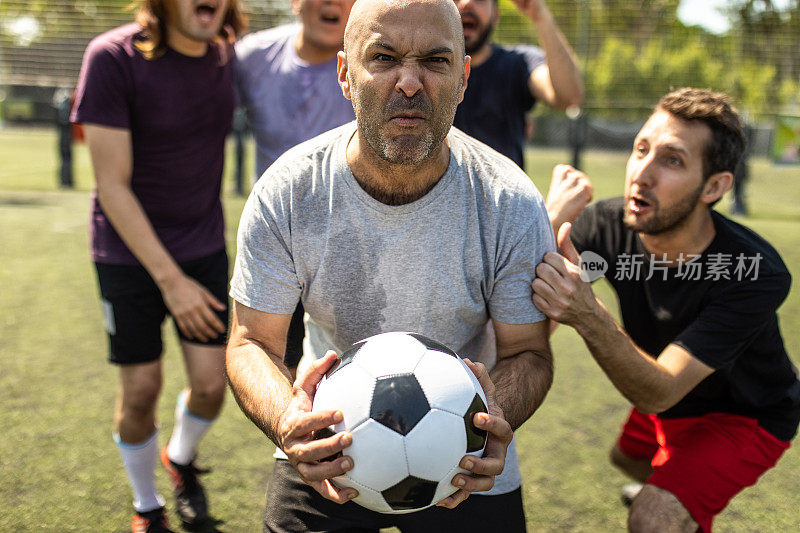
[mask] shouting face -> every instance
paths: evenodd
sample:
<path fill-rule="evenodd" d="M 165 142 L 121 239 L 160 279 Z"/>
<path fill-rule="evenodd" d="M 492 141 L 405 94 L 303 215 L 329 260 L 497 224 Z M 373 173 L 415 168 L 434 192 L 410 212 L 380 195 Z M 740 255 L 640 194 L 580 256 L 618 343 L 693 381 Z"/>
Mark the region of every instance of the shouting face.
<path fill-rule="evenodd" d="M 188 55 L 196 55 L 204 53 L 208 42 L 214 39 L 219 33 L 228 9 L 229 0 L 170 0 L 166 3 L 168 20 L 167 27 L 168 41 L 171 47 Z"/>
<path fill-rule="evenodd" d="M 454 0 L 461 16 L 466 49 L 466 53 L 472 55 L 484 47 L 496 25 L 499 14 L 495 0 Z"/>
<path fill-rule="evenodd" d="M 700 200 L 704 188 L 703 161 L 705 147 L 711 136 L 710 128 L 701 122 L 682 120 L 663 110 L 659 110 L 650 117 L 637 136 L 626 169 L 625 202 L 624 221 L 628 227 L 637 232 L 648 234 L 659 234 L 678 228 L 696 208 L 702 207 Z"/>
<path fill-rule="evenodd" d="M 352 100 L 357 120 L 359 135 L 380 158 L 389 163 L 414 165 L 426 160 L 441 146 L 452 124 L 456 108 L 462 97 L 468 72 L 458 15 L 451 2 L 435 0 L 412 0 L 389 2 L 378 0 L 362 0 L 354 9 L 345 42 L 345 54 L 340 59 L 340 81 L 346 96 Z"/>
<path fill-rule="evenodd" d="M 333 54 L 342 48 L 344 32 L 354 0 L 292 0 L 292 11 L 298 16 L 302 24 L 303 37 L 313 46 L 321 50 L 333 50 Z"/>

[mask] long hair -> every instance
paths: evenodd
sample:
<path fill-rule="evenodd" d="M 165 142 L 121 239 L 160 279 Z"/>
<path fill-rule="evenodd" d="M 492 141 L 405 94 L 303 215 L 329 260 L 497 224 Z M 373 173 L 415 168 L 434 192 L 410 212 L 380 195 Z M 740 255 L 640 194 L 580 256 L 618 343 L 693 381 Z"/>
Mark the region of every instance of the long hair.
<path fill-rule="evenodd" d="M 144 28 L 143 39 L 136 42 L 136 46 L 146 59 L 154 59 L 162 55 L 166 51 L 167 45 L 166 41 L 167 29 L 167 2 L 174 0 L 137 0 L 131 5 L 132 9 L 138 6 L 135 21 Z M 218 35 L 215 40 L 216 44 L 224 46 L 232 44 L 236 37 L 244 32 L 247 26 L 247 18 L 242 9 L 240 0 L 228 0 L 228 6 Z M 227 56 L 223 54 L 223 63 L 227 60 Z"/>

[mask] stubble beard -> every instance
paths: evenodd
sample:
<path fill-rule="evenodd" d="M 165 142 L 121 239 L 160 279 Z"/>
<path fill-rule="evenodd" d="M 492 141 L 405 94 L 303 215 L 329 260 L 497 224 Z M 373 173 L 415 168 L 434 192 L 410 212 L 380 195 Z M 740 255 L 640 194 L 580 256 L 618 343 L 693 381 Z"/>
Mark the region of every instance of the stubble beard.
<path fill-rule="evenodd" d="M 481 50 L 484 46 L 489 40 L 492 33 L 494 29 L 494 25 L 490 23 L 479 33 L 472 45 L 468 45 L 465 41 L 465 51 L 467 55 L 472 55 Z"/>
<path fill-rule="evenodd" d="M 414 166 L 418 165 L 430 158 L 445 139 L 450 129 L 460 93 L 461 83 L 454 97 L 442 103 L 446 107 L 441 113 L 435 114 L 430 100 L 422 93 L 418 93 L 410 98 L 396 92 L 384 109 L 377 109 L 380 100 L 367 94 L 353 100 L 360 137 L 364 139 L 378 157 L 389 164 Z M 382 127 L 392 115 L 404 111 L 420 111 L 426 115 L 429 126 L 421 135 L 406 135 L 390 136 Z M 373 102 L 366 106 L 365 101 Z M 361 96 L 357 90 L 356 95 Z"/>
<path fill-rule="evenodd" d="M 632 231 L 649 235 L 660 235 L 680 228 L 686 221 L 697 205 L 705 183 L 701 183 L 699 187 L 687 194 L 673 205 L 662 209 L 659 205 L 655 206 L 652 216 L 647 220 L 636 221 L 636 217 L 630 210 L 627 196 L 624 211 L 624 223 Z"/>

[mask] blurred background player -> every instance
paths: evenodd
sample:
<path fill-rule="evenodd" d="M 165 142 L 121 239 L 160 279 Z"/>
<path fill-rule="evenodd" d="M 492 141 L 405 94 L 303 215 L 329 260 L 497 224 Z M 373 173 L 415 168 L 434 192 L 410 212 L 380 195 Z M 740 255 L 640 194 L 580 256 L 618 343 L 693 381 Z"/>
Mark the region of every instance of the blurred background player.
<path fill-rule="evenodd" d="M 291 0 L 292 11 L 298 18 L 297 22 L 249 34 L 236 43 L 236 84 L 242 106 L 246 112 L 248 125 L 253 132 L 256 143 L 255 173 L 258 177 L 286 150 L 308 139 L 354 119 L 352 105 L 343 97 L 337 82 L 336 55 L 343 45 L 344 30 L 354 0 Z"/>
<path fill-rule="evenodd" d="M 194 463 L 196 447 L 220 411 L 225 393 L 224 358 L 227 324 L 227 260 L 220 194 L 224 141 L 230 129 L 234 102 L 231 38 L 245 25 L 237 0 L 148 0 L 140 2 L 135 24 L 119 27 L 95 38 L 86 49 L 72 121 L 83 123 L 96 181 L 91 222 L 92 257 L 95 261 L 110 345 L 109 360 L 120 368 L 120 391 L 114 415 L 114 434 L 134 495 L 133 532 L 168 531 L 164 502 L 154 486 L 154 470 L 158 455 L 158 430 L 155 413 L 162 383 L 161 324 L 168 313 L 178 327 L 189 385 L 178 397 L 173 435 L 160 455 L 175 488 L 177 510 L 182 521 L 195 526 L 207 519 L 206 499 Z"/>
<path fill-rule="evenodd" d="M 548 322 L 529 298 L 534 266 L 555 246 L 543 199 L 519 166 L 451 126 L 469 74 L 459 13 L 451 0 L 359 0 L 354 6 L 345 34 L 345 51 L 339 54 L 339 84 L 354 108 L 358 120 L 321 135 L 282 156 L 255 185 L 241 218 L 231 294 L 234 300 L 227 363 L 229 382 L 242 410 L 286 455 L 273 466 L 265 513 L 265 531 L 371 531 L 394 525 L 409 531 L 525 531 L 520 472 L 511 429 L 519 427 L 542 402 L 552 382 L 552 361 L 548 341 Z M 310 412 L 316 384 L 335 359 L 329 349 L 342 353 L 355 341 L 382 332 L 415 330 L 454 348 L 461 356 L 483 362 L 472 367 L 487 392 L 488 412 L 474 416 L 474 423 L 489 433 L 484 457 L 463 457 L 461 464 L 470 474 L 457 474 L 452 481 L 460 490 L 437 506 L 409 515 L 386 515 L 367 510 L 350 501 L 357 490 L 337 488 L 329 479 L 354 467 L 350 456 L 320 461 L 348 447 L 353 437 L 345 432 L 313 440 L 314 433 L 336 422 L 336 411 Z M 292 310 L 302 297 L 309 319 L 308 347 L 294 387 L 282 359 Z"/>
<path fill-rule="evenodd" d="M 583 98 L 583 81 L 573 52 L 544 2 L 540 0 L 512 0 L 519 10 L 532 21 L 536 29 L 542 48 L 525 45 L 510 47 L 498 45 L 491 41 L 491 35 L 500 17 L 497 0 L 454 0 L 461 15 L 467 52 L 471 57 L 471 69 L 470 80 L 463 101 L 458 107 L 454 122 L 455 126 L 508 157 L 523 168 L 526 136 L 526 115 L 538 100 L 558 110 L 580 105 Z"/>
<path fill-rule="evenodd" d="M 240 100 L 256 142 L 255 172 L 258 177 L 286 150 L 319 134 L 352 121 L 355 117 L 352 106 L 343 96 L 337 81 L 337 52 L 342 49 L 345 26 L 354 0 L 292 0 L 292 10 L 298 18 L 297 22 L 249 34 L 237 43 L 236 83 Z M 288 334 L 285 364 L 294 373 L 301 356 L 304 332 L 302 303 L 298 303 Z"/>
<path fill-rule="evenodd" d="M 610 457 L 614 465 L 646 485 L 633 497 L 628 521 L 631 531 L 711 531 L 712 521 L 738 492 L 749 486 L 776 463 L 795 436 L 800 418 L 800 379 L 784 347 L 775 312 L 790 292 L 791 277 L 778 252 L 760 236 L 711 209 L 731 187 L 734 171 L 746 146 L 741 121 L 725 95 L 705 90 L 681 89 L 663 97 L 637 136 L 627 166 L 624 197 L 602 201 L 581 211 L 592 194 L 586 175 L 565 165 L 555 168 L 547 205 L 554 227 L 560 227 L 558 238 L 560 254 L 546 254 L 533 284 L 535 304 L 553 320 L 574 327 L 612 383 L 634 406 Z M 609 265 L 607 278 L 619 297 L 624 330 L 595 296 L 580 267 L 579 253 L 593 252 Z"/>

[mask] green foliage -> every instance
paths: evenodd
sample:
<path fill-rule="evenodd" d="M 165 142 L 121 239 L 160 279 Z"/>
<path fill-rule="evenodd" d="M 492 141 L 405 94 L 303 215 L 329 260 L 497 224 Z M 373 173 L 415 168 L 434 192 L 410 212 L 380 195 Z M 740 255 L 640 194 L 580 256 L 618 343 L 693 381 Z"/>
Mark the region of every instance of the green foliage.
<path fill-rule="evenodd" d="M 659 97 L 672 88 L 691 85 L 731 93 L 739 107 L 753 117 L 785 111 L 786 105 L 797 104 L 800 72 L 800 1 L 793 0 L 782 10 L 767 0 L 735 0 L 726 11 L 732 27 L 726 35 L 713 35 L 699 26 L 687 27 L 676 16 L 680 0 L 548 0 L 548 5 L 564 34 L 578 55 L 584 70 L 587 97 L 584 105 L 599 115 L 618 118 L 639 116 L 652 106 Z M 495 38 L 502 43 L 537 43 L 534 26 L 518 12 L 510 0 L 500 0 L 501 17 Z"/>
<path fill-rule="evenodd" d="M 45 42 L 68 38 L 81 33 L 99 34 L 109 29 L 109 18 L 115 21 L 122 19 L 132 21 L 134 16 L 131 8 L 133 4 L 132 0 L 75 0 L 54 2 L 46 0 L 32 0 L 28 1 L 6 0 L 0 3 L 0 20 L 9 21 L 21 16 L 34 17 L 40 26 L 41 36 L 39 40 Z"/>
<path fill-rule="evenodd" d="M 587 92 L 597 115 L 614 115 L 616 109 L 612 110 L 618 101 L 617 88 L 621 86 L 627 87 L 630 95 L 643 96 L 642 92 L 646 90 L 647 80 L 643 79 L 638 71 L 636 63 L 636 52 L 632 44 L 616 38 L 608 38 L 603 44 L 601 49 L 592 62 L 591 74 L 587 73 L 585 83 Z"/>
<path fill-rule="evenodd" d="M 731 30 L 723 35 L 714 35 L 699 27 L 687 27 L 676 17 L 680 0 L 545 0 L 562 31 L 575 50 L 584 69 L 587 92 L 585 106 L 608 116 L 625 107 L 633 108 L 622 113 L 633 117 L 648 108 L 669 88 L 690 85 L 709 87 L 730 93 L 740 107 L 752 116 L 785 112 L 788 106 L 797 105 L 800 76 L 800 0 L 779 4 L 769 0 L 732 0 L 725 11 L 731 23 Z M 132 0 L 1 0 L 0 5 L 0 49 L 9 57 L 20 38 L 10 26 L 21 17 L 32 17 L 39 26 L 34 43 L 35 54 L 22 56 L 18 61 L 46 61 L 51 57 L 60 57 L 52 70 L 62 67 L 61 72 L 32 72 L 27 80 L 49 75 L 74 81 L 79 63 L 68 45 L 89 40 L 92 36 L 133 19 Z M 498 0 L 501 16 L 493 38 L 504 44 L 539 43 L 533 24 L 517 10 L 512 0 Z M 275 0 L 250 0 L 248 5 L 255 30 L 285 18 L 287 2 Z M 0 63 L 0 72 L 6 78 L 27 65 Z"/>
<path fill-rule="evenodd" d="M 497 26 L 494 32 L 494 38 L 497 42 L 505 44 L 538 44 L 538 40 L 533 25 L 528 18 L 519 12 L 511 0 L 498 0 L 498 6 L 500 13 L 500 18 Z"/>

